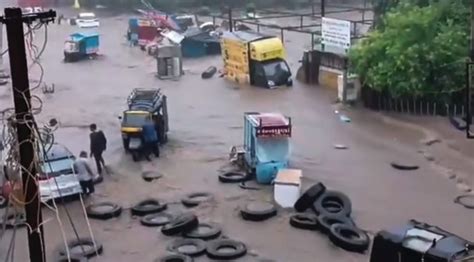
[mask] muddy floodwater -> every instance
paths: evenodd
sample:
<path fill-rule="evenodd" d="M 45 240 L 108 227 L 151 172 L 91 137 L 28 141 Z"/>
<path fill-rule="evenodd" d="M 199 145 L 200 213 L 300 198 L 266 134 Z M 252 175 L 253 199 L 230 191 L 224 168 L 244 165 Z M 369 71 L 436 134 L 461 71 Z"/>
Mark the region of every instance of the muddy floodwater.
<path fill-rule="evenodd" d="M 260 191 L 246 191 L 235 185 L 220 183 L 217 178 L 218 170 L 226 164 L 230 147 L 243 143 L 243 113 L 247 111 L 280 112 L 292 117 L 293 128 L 291 166 L 303 170 L 302 188 L 305 189 L 317 182 L 323 182 L 328 188 L 346 193 L 352 200 L 354 221 L 372 235 L 379 230 L 401 224 L 412 218 L 437 225 L 469 239 L 474 240 L 474 212 L 454 204 L 453 200 L 460 192 L 455 182 L 449 180 L 443 172 L 447 170 L 428 161 L 419 153 L 420 141 L 426 138 L 426 133 L 358 107 L 342 111 L 353 120 L 349 123 L 341 122 L 334 110 L 342 110 L 334 104 L 336 92 L 321 87 L 307 86 L 295 80 L 293 88 L 271 90 L 237 85 L 216 76 L 208 80 L 202 80 L 200 74 L 210 65 L 222 67 L 220 56 L 184 60 L 185 75 L 178 81 L 163 81 L 156 78 L 156 61 L 137 48 L 130 48 L 125 40 L 128 16 L 101 17 L 100 38 L 100 55 L 98 59 L 65 64 L 63 60 L 63 40 L 78 29 L 68 25 L 49 25 L 46 49 L 40 61 L 44 69 L 44 82 L 56 85 L 55 94 L 44 95 L 39 88 L 33 92 L 42 99 L 42 112 L 36 118 L 41 123 L 54 116 L 62 124 L 56 135 L 56 141 L 67 146 L 76 154 L 89 148 L 88 125 L 94 121 L 105 133 L 109 144 L 104 158 L 112 173 L 105 176 L 105 181 L 96 188 L 96 195 L 85 202 L 113 201 L 125 209 L 119 218 L 106 221 L 89 220 L 95 239 L 104 245 L 104 255 L 89 261 L 120 262 L 151 261 L 165 254 L 167 246 L 174 238 L 164 236 L 158 229 L 141 226 L 139 220 L 131 216 L 129 208 L 141 200 L 152 197 L 169 203 L 170 212 L 193 211 L 201 221 L 219 223 L 226 237 L 243 241 L 248 247 L 248 255 L 237 261 L 368 262 L 368 254 L 355 254 L 346 252 L 336 247 L 321 233 L 292 228 L 288 223 L 292 210 L 278 210 L 278 216 L 263 222 L 250 222 L 241 220 L 238 208 L 249 201 L 273 199 L 272 187 L 268 186 Z M 162 147 L 162 157 L 149 162 L 136 163 L 123 151 L 118 117 L 126 107 L 126 99 L 132 89 L 137 88 L 159 88 L 167 95 L 170 126 L 169 143 Z M 71 225 L 62 205 L 57 213 L 43 207 L 46 250 L 51 262 L 63 242 L 63 233 L 70 240 L 75 238 Z M 286 39 L 291 70 L 296 73 L 308 36 L 288 35 Z M 184 194 L 201 191 L 214 193 L 214 201 L 188 210 L 179 203 Z M 81 237 L 89 237 L 89 232 L 79 200 L 65 204 Z M 17 229 L 15 244 L 15 260 L 22 262 L 28 260 L 25 229 Z M 420 169 L 409 172 L 396 171 L 390 165 L 390 161 L 406 161 L 418 164 Z M 144 181 L 141 177 L 142 170 L 157 170 L 165 176 L 151 183 Z M 11 104 L 11 85 L 0 88 L 0 106 Z M 10 229 L 0 243 L 0 261 L 3 261 L 13 233 Z M 33 87 L 39 78 L 40 72 L 35 65 L 30 72 Z M 35 44 L 42 47 L 44 30 L 35 32 Z M 333 144 L 345 144 L 348 150 L 334 150 Z M 210 261 L 205 257 L 198 257 L 196 261 Z M 439 151 L 440 156 L 450 151 Z M 471 162 L 465 168 L 473 167 Z"/>

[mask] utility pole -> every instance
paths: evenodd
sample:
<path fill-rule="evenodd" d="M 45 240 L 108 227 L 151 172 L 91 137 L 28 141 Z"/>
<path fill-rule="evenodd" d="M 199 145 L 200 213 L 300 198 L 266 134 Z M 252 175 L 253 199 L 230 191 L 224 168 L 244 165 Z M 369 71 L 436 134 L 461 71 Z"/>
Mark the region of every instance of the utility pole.
<path fill-rule="evenodd" d="M 321 17 L 325 17 L 325 0 L 321 0 Z"/>
<path fill-rule="evenodd" d="M 466 80 L 467 78 L 466 95 L 465 101 L 466 107 L 466 123 L 467 127 L 466 130 L 466 134 L 467 138 L 472 138 L 470 127 L 472 123 L 472 117 L 473 101 L 472 97 L 473 77 L 471 68 L 473 67 L 471 63 L 474 63 L 474 1 L 470 1 L 471 5 L 471 14 L 470 18 L 471 26 L 470 52 L 469 57 L 470 55 L 470 64 L 467 65 Z"/>
<path fill-rule="evenodd" d="M 228 12 L 229 26 L 229 31 L 232 32 L 233 32 L 234 26 L 232 15 L 232 8 L 229 4 Z"/>
<path fill-rule="evenodd" d="M 29 226 L 27 231 L 30 261 L 33 262 L 46 262 L 43 228 L 42 223 L 42 215 L 39 197 L 39 190 L 36 181 L 37 171 L 34 162 L 35 161 L 34 142 L 32 128 L 34 120 L 31 110 L 31 97 L 30 93 L 27 62 L 24 36 L 23 23 L 31 23 L 35 20 L 39 20 L 46 23 L 51 21 L 56 17 L 56 13 L 52 11 L 31 14 L 23 16 L 22 12 L 20 8 L 4 8 L 5 17 L 0 17 L 0 22 L 5 24 L 6 28 L 8 44 L 15 110 L 17 135 L 19 147 L 21 171 L 23 187 L 23 193 L 25 196 L 25 203 L 26 222 Z"/>
<path fill-rule="evenodd" d="M 1 52 L 5 51 L 3 49 L 3 23 L 0 23 L 0 73 L 3 71 L 3 54 L 2 56 Z"/>

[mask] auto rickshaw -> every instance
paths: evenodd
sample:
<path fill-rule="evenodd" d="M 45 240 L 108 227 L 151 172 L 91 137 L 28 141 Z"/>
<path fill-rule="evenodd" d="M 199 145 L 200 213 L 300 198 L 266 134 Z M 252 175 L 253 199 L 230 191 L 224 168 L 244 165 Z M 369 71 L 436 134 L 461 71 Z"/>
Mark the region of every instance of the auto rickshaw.
<path fill-rule="evenodd" d="M 168 124 L 167 97 L 161 93 L 161 89 L 143 89 L 135 88 L 127 99 L 128 107 L 119 118 L 121 121 L 121 131 L 124 150 L 131 153 L 134 161 L 138 161 L 142 147 L 142 127 L 151 118 L 155 124 L 155 125 L 160 144 L 165 144 L 168 140 L 167 133 L 169 129 Z"/>

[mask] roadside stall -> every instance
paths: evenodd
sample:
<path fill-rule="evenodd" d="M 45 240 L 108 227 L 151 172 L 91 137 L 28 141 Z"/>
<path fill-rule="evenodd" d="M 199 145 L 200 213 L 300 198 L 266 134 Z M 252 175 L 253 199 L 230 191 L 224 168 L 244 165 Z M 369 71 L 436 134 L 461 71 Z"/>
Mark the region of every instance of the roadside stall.
<path fill-rule="evenodd" d="M 242 150 L 238 150 L 235 146 L 231 150 L 231 159 L 233 156 L 237 158 L 237 163 L 251 174 L 254 174 L 258 183 L 265 184 L 271 184 L 280 170 L 288 167 L 290 155 L 290 140 L 292 129 L 291 118 L 285 116 L 277 113 L 253 113 L 245 113 L 244 118 L 244 146 Z"/>

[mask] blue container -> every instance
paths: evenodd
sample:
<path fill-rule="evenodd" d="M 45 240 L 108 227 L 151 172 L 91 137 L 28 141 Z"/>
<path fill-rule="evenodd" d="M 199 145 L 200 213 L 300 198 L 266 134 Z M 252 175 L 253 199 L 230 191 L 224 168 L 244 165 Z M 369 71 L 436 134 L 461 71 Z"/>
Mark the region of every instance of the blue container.
<path fill-rule="evenodd" d="M 288 163 L 278 162 L 274 162 L 276 163 L 258 163 L 256 167 L 256 179 L 258 183 L 263 184 L 268 184 L 272 183 L 280 169 L 283 169 L 288 167 Z"/>

